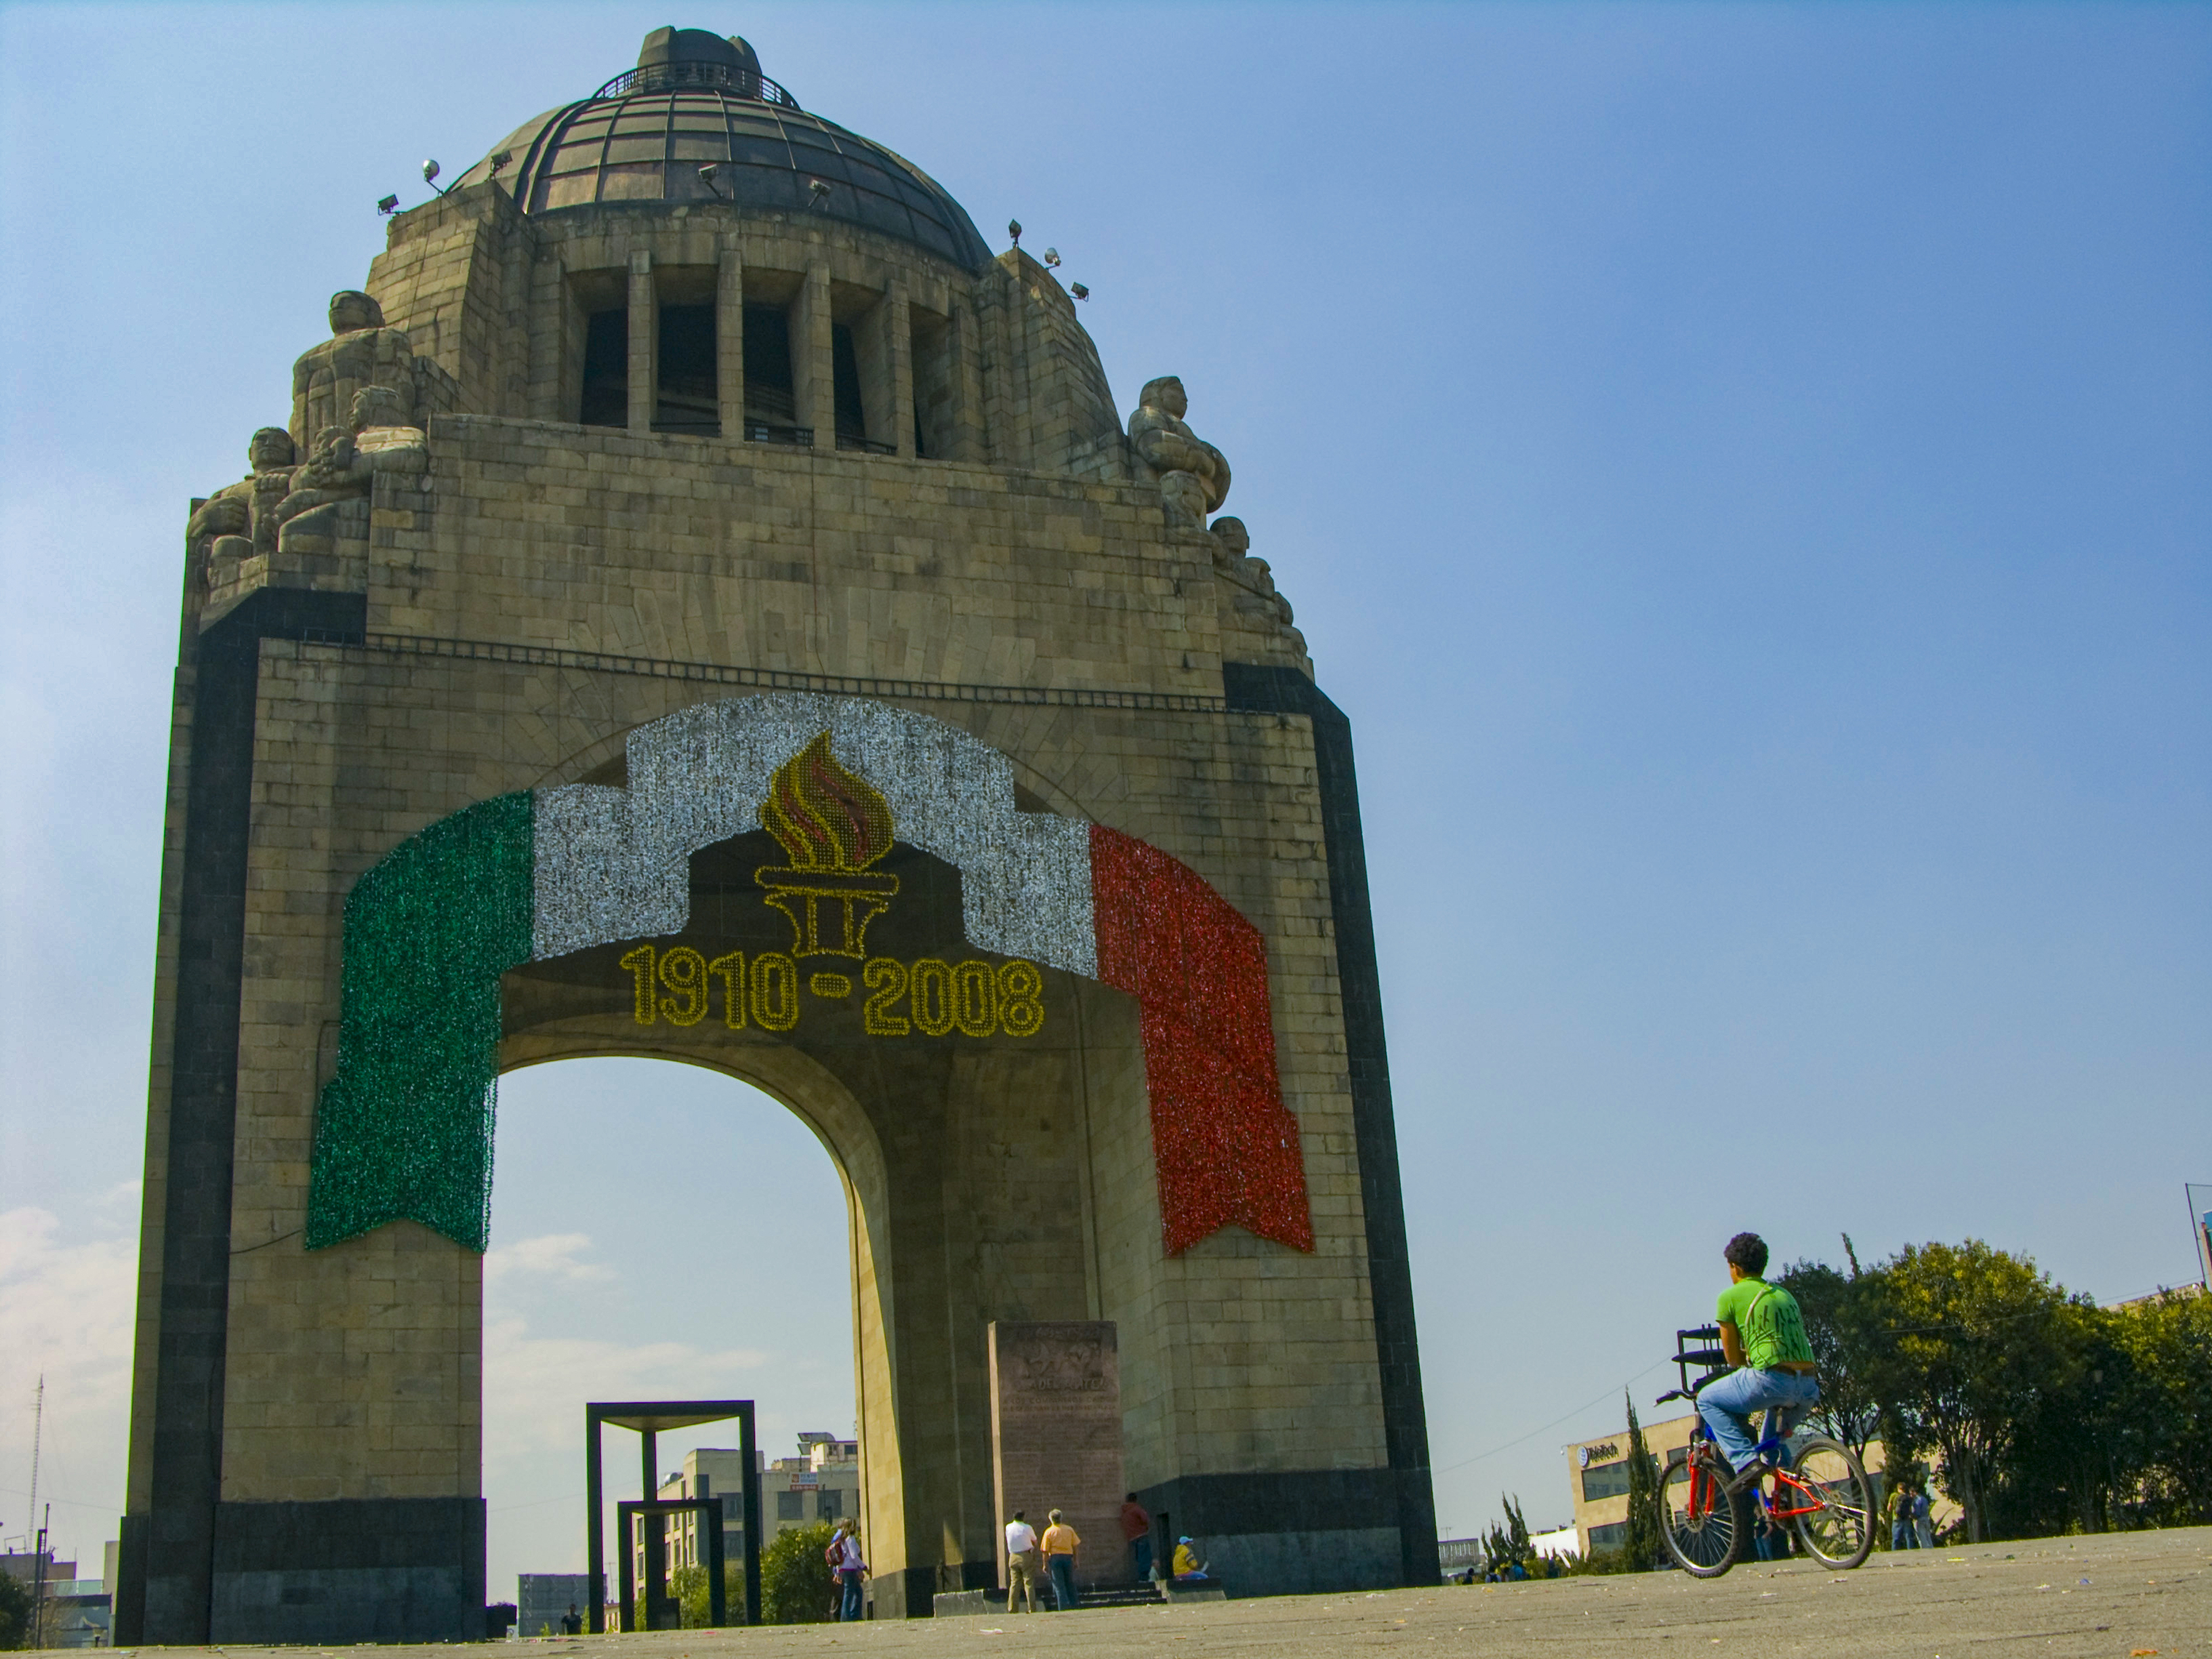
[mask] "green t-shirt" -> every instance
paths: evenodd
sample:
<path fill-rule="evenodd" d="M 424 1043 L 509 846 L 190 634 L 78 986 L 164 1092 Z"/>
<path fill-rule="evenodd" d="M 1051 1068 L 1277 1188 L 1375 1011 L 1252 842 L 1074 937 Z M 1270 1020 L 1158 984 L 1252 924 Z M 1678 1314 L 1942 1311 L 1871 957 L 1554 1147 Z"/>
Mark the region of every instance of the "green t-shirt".
<path fill-rule="evenodd" d="M 1749 1369 L 1771 1369 L 1784 1362 L 1811 1362 L 1814 1358 L 1798 1304 L 1790 1292 L 1753 1276 L 1731 1284 L 1718 1297 L 1717 1316 L 1720 1322 L 1737 1326 Z"/>

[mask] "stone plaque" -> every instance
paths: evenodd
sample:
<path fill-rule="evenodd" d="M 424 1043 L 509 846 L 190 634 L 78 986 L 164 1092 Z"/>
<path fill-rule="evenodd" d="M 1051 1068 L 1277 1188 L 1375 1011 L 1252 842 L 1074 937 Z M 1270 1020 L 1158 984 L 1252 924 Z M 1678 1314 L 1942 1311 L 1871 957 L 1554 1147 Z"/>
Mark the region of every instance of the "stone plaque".
<path fill-rule="evenodd" d="M 1076 1575 L 1080 1584 L 1124 1583 L 1130 1576 L 1128 1553 L 1118 1521 L 1125 1492 L 1115 1324 L 1111 1322 L 993 1322 L 988 1327 L 994 1478 L 1000 1583 L 1006 1583 L 1005 1525 L 1019 1509 L 1042 1537 L 1050 1510 L 1058 1508 L 1081 1538 Z"/>

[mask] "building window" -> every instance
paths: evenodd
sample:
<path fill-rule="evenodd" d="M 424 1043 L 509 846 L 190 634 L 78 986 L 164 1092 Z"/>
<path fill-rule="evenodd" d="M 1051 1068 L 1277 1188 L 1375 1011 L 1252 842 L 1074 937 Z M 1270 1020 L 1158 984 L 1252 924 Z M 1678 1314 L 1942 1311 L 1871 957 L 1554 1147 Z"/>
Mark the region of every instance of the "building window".
<path fill-rule="evenodd" d="M 592 312 L 587 322 L 581 382 L 580 422 L 584 425 L 623 428 L 628 424 L 628 317 L 626 308 Z"/>
<path fill-rule="evenodd" d="M 662 305 L 659 320 L 657 393 L 653 431 L 710 436 L 720 434 L 715 319 L 713 305 Z"/>
<path fill-rule="evenodd" d="M 1592 1553 L 1620 1547 L 1625 1542 L 1627 1531 L 1626 1522 L 1592 1527 L 1589 1532 L 1589 1547 Z"/>
<path fill-rule="evenodd" d="M 796 419 L 796 407 L 788 315 L 782 307 L 747 304 L 744 308 L 744 356 L 745 414 L 747 420 L 787 426 Z"/>
<path fill-rule="evenodd" d="M 842 1495 L 837 1489 L 823 1489 L 817 1493 L 817 1519 L 834 1522 L 842 1518 Z"/>
<path fill-rule="evenodd" d="M 787 1491 L 776 1493 L 777 1521 L 803 1522 L 805 1518 L 805 1492 Z"/>
<path fill-rule="evenodd" d="M 1584 1470 L 1582 1476 L 1583 1495 L 1585 1503 L 1624 1495 L 1630 1490 L 1628 1460 L 1621 1459 L 1612 1462 L 1593 1465 Z"/>

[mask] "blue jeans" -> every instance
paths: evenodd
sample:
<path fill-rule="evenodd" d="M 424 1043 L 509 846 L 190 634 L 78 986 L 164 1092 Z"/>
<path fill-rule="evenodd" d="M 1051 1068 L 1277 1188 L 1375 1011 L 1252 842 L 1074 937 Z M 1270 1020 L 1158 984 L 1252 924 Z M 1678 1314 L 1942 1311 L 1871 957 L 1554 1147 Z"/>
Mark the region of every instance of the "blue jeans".
<path fill-rule="evenodd" d="M 862 1574 L 856 1571 L 842 1571 L 838 1574 L 842 1588 L 842 1599 L 840 1614 L 840 1621 L 859 1621 L 863 1618 Z"/>
<path fill-rule="evenodd" d="M 1749 1413 L 1769 1409 L 1768 1432 L 1773 1436 L 1786 1436 L 1818 1401 L 1820 1390 L 1814 1375 L 1780 1370 L 1762 1370 L 1744 1367 L 1708 1383 L 1697 1395 L 1697 1409 L 1733 1468 L 1740 1471 L 1753 1462 L 1758 1442 L 1747 1421 Z"/>
<path fill-rule="evenodd" d="M 1910 1520 L 1893 1522 L 1891 1547 L 1893 1551 L 1918 1547 L 1918 1540 Z"/>
<path fill-rule="evenodd" d="M 1150 1580 L 1152 1569 L 1152 1547 L 1150 1534 L 1146 1534 L 1131 1540 L 1135 1579 L 1140 1583 Z"/>
<path fill-rule="evenodd" d="M 1053 1587 L 1056 1611 L 1073 1611 L 1078 1607 L 1078 1598 L 1074 1577 L 1073 1556 L 1060 1553 L 1048 1557 L 1048 1576 Z"/>

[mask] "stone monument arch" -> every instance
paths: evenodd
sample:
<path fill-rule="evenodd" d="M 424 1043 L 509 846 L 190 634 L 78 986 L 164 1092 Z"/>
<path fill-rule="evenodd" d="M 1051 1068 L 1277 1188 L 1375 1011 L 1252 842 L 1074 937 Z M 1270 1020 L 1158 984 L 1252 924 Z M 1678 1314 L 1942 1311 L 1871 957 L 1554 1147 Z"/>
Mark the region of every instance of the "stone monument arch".
<path fill-rule="evenodd" d="M 447 195 L 408 212 L 295 373 L 289 423 L 253 434 L 248 477 L 191 503 L 165 847 L 137 1345 L 116 1638 L 126 1644 L 460 1638 L 482 1634 L 481 1296 L 501 1071 L 573 1056 L 636 1054 L 707 1066 L 769 1091 L 815 1129 L 847 1188 L 872 1613 L 904 1617 L 997 1572 L 986 1334 L 994 1322 L 1114 1322 L 1127 1477 L 1245 1593 L 1434 1582 L 1436 1549 L 1410 1283 L 1350 738 L 1242 520 L 1205 524 L 1230 488 L 1228 462 L 1190 429 L 1181 383 L 1157 376 L 1126 422 L 1058 280 L 1017 250 L 993 258 L 962 208 L 908 161 L 799 106 L 741 40 L 662 29 L 632 70 L 519 129 Z"/>

